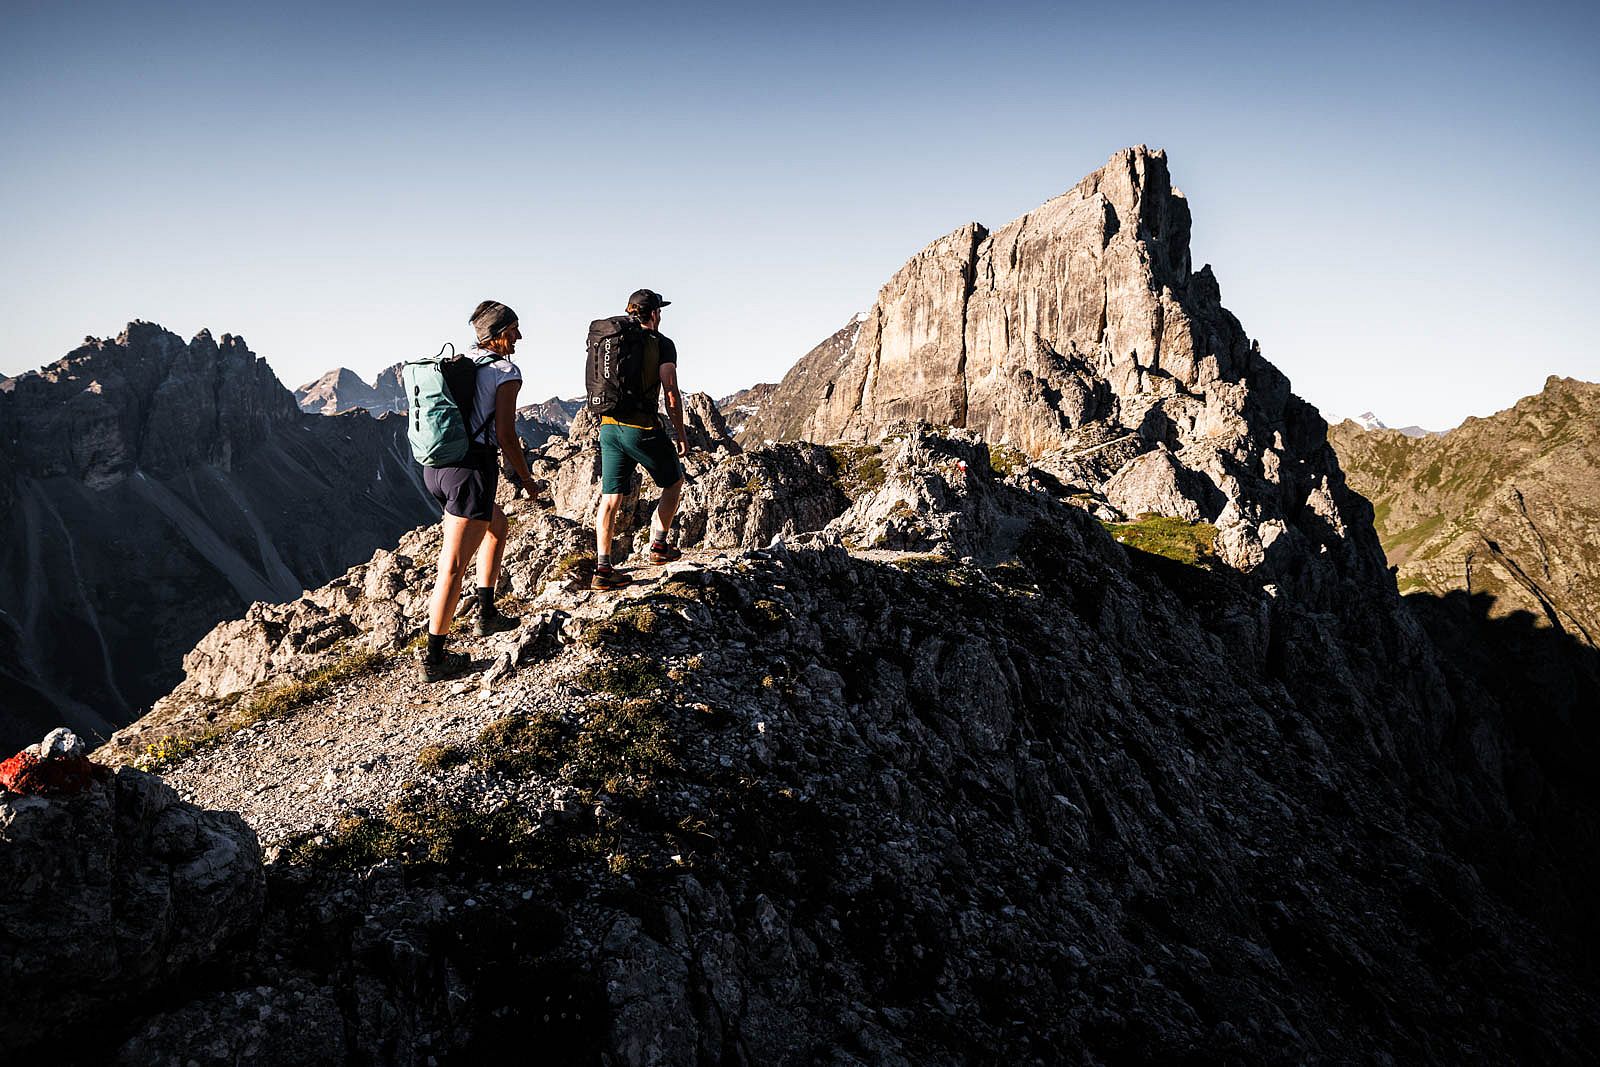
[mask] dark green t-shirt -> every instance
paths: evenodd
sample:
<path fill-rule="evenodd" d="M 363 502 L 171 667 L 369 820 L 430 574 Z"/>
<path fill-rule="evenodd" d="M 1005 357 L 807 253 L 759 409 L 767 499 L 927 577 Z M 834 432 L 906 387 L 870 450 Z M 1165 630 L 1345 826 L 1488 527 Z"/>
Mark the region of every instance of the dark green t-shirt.
<path fill-rule="evenodd" d="M 654 428 L 659 425 L 658 416 L 660 401 L 660 366 L 664 364 L 676 364 L 677 354 L 674 342 L 657 332 L 646 329 L 645 351 L 641 368 L 643 405 L 639 408 L 619 408 L 610 413 L 609 418 L 620 424 Z"/>

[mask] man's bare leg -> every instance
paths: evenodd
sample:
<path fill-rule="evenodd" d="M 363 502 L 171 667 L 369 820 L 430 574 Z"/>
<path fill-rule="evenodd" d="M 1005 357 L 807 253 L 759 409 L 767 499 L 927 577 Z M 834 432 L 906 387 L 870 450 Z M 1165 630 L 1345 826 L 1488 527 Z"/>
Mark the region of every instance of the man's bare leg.
<path fill-rule="evenodd" d="M 616 516 L 624 494 L 604 494 L 601 498 L 596 515 L 596 550 L 597 560 L 610 557 Z"/>
<path fill-rule="evenodd" d="M 601 498 L 596 515 L 596 568 L 590 585 L 594 589 L 615 589 L 630 583 L 629 575 L 613 569 L 610 558 L 616 519 L 624 494 L 605 494 Z"/>
<path fill-rule="evenodd" d="M 657 507 L 652 517 L 651 530 L 651 543 L 665 543 L 680 501 L 684 480 L 681 476 L 674 484 L 664 489 Z"/>

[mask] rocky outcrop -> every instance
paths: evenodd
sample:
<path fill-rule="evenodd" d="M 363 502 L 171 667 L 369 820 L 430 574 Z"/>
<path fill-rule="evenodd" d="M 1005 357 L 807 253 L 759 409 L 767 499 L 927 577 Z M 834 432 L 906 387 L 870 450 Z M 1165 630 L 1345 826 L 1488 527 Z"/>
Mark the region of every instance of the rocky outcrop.
<path fill-rule="evenodd" d="M 19 377 L 0 408 L 0 557 L 0 701 L 0 740 L 20 744 L 46 725 L 65 720 L 88 736 L 105 736 L 178 682 L 181 658 L 218 620 L 242 613 L 251 602 L 293 600 L 436 513 L 406 446 L 403 421 L 356 414 L 323 419 L 303 415 L 266 365 L 238 337 L 201 334 L 188 344 L 152 323 L 134 323 L 116 340 L 92 340 L 53 366 Z"/>
<path fill-rule="evenodd" d="M 551 578 L 585 530 L 526 501 L 513 502 L 507 588 L 531 595 L 522 614 L 560 613 L 572 643 L 528 647 L 518 634 L 459 643 L 483 666 L 482 680 L 425 688 L 398 655 L 280 715 L 216 737 L 170 762 L 169 780 L 200 803 L 237 807 L 272 837 L 272 895 L 259 938 L 223 955 L 189 1000 L 122 1030 L 125 1063 L 156 1050 L 181 1062 L 212 1041 L 298 1048 L 274 1017 L 297 1007 L 343 1062 L 501 1059 L 534 1042 L 575 1063 L 813 1062 L 827 1054 L 884 1063 L 1036 1062 L 1581 1060 L 1598 1038 L 1594 977 L 1574 960 L 1594 945 L 1589 872 L 1596 797 L 1544 748 L 1522 747 L 1510 726 L 1542 711 L 1459 688 L 1393 594 L 1357 590 L 1335 615 L 1224 567 L 1191 567 L 1123 547 L 1031 468 L 1001 475 L 976 436 L 913 427 L 861 452 L 793 444 L 726 454 L 714 471 L 766 455 L 826 456 L 849 507 L 819 530 L 741 551 L 698 549 L 615 595 Z M 128 731 L 105 758 L 125 761 L 167 732 L 228 711 L 175 693 L 159 730 Z M 314 594 L 356 620 L 401 590 L 363 577 Z M 284 655 L 266 687 L 319 665 L 325 652 Z M 1545 715 L 1568 749 L 1592 750 L 1592 735 Z M 1553 834 L 1555 810 L 1589 833 Z M 218 660 L 261 654 L 242 644 Z"/>
<path fill-rule="evenodd" d="M 930 244 L 890 279 L 859 326 L 849 326 L 802 359 L 742 429 L 742 440 L 876 441 L 898 421 L 915 420 L 972 430 L 994 446 L 1011 446 L 1060 476 L 1103 514 L 1132 518 L 1145 511 L 1215 522 L 1221 551 L 1231 565 L 1332 599 L 1343 581 L 1381 581 L 1383 564 L 1364 503 L 1345 486 L 1319 414 L 1296 396 L 1220 302 L 1220 289 L 1209 267 L 1190 269 L 1188 201 L 1170 182 L 1165 154 L 1140 147 L 1123 151 L 1068 192 L 996 231 L 971 223 Z"/>
<path fill-rule="evenodd" d="M 0 971 L 0 1039 L 13 1054 L 44 1048 L 69 1062 L 88 1049 L 80 1035 L 101 1032 L 147 1006 L 154 994 L 169 992 L 261 919 L 265 884 L 257 837 L 236 814 L 198 811 L 157 778 L 129 768 L 102 771 L 72 791 L 25 795 L 0 788 L 0 955 L 7 963 Z M 63 763 L 82 756 L 44 755 L 44 760 Z"/>
<path fill-rule="evenodd" d="M 691 451 L 682 461 L 686 480 L 675 527 L 680 544 L 721 548 L 757 547 L 779 534 L 818 529 L 843 510 L 846 502 L 838 486 L 837 466 L 825 450 L 814 446 L 781 446 L 744 452 L 730 434 L 718 406 L 704 393 L 684 395 L 685 432 Z M 600 459 L 597 445 L 598 419 L 580 410 L 567 440 L 555 440 L 529 461 L 534 475 L 547 485 L 556 514 L 590 526 L 600 499 Z M 633 489 L 622 502 L 615 553 L 625 555 L 633 550 L 659 495 L 647 476 L 637 472 Z"/>
<path fill-rule="evenodd" d="M 339 368 L 328 372 L 321 377 L 294 390 L 294 398 L 300 410 L 307 413 L 328 415 L 341 414 L 358 409 L 364 409 L 375 416 L 390 412 L 403 413 L 410 409 L 401 376 L 402 364 L 395 364 L 379 372 L 374 383 L 370 386 L 354 372 L 346 368 Z"/>
<path fill-rule="evenodd" d="M 1394 429 L 1365 430 L 1346 420 L 1329 435 L 1353 486 L 1376 505 L 1375 527 L 1390 562 L 1396 567 L 1400 590 L 1443 595 L 1454 591 L 1490 597 L 1494 617 L 1520 612 L 1593 648 L 1600 644 L 1600 549 L 1593 532 L 1600 528 L 1600 385 L 1551 376 L 1542 392 L 1488 418 L 1471 418 L 1444 435 L 1417 437 Z"/>

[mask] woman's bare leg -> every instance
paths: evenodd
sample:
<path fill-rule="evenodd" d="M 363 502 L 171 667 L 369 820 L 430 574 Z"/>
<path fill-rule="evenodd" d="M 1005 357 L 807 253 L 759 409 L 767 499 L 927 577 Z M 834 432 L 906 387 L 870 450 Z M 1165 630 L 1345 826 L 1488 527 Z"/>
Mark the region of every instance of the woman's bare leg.
<path fill-rule="evenodd" d="M 477 579 L 479 588 L 488 588 L 492 591 L 496 588 L 506 541 L 507 521 L 505 514 L 499 505 L 495 505 L 492 518 L 488 523 L 482 542 L 477 551 Z"/>
<path fill-rule="evenodd" d="M 438 562 L 436 582 L 430 606 L 429 634 L 442 635 L 448 633 L 460 592 L 462 579 L 466 569 L 490 525 L 491 521 L 469 520 L 446 513 L 442 521 L 443 537 Z"/>

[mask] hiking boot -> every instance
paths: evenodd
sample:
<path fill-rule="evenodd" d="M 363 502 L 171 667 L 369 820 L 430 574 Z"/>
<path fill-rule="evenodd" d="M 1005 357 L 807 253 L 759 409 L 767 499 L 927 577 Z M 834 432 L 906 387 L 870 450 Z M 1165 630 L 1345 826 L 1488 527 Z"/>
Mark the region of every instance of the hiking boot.
<path fill-rule="evenodd" d="M 652 543 L 649 548 L 649 558 L 652 564 L 661 565 L 679 560 L 682 556 L 681 550 L 664 542 L 659 543 Z"/>
<path fill-rule="evenodd" d="M 520 624 L 520 618 L 504 615 L 496 608 L 490 607 L 486 613 L 480 612 L 475 619 L 473 626 L 473 631 L 476 636 L 483 637 L 517 628 Z"/>
<path fill-rule="evenodd" d="M 425 653 L 419 660 L 420 672 L 423 682 L 431 683 L 455 677 L 464 673 L 470 668 L 471 662 L 470 658 L 466 653 L 446 651 L 436 659 L 430 660 Z"/>
<path fill-rule="evenodd" d="M 595 590 L 612 590 L 621 588 L 629 584 L 632 579 L 628 574 L 613 568 L 597 569 L 594 572 L 590 582 L 590 589 Z"/>

